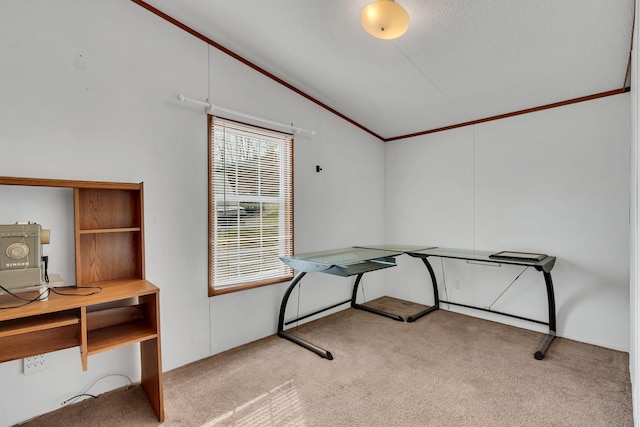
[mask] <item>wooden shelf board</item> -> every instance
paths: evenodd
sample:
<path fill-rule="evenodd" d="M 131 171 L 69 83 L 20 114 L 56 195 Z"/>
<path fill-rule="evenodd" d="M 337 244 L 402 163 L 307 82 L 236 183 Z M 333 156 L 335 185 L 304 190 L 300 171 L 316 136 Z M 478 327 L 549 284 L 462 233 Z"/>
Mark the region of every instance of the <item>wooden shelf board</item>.
<path fill-rule="evenodd" d="M 47 187 L 79 188 L 104 189 L 141 190 L 141 183 L 108 182 L 94 181 L 71 180 L 15 177 L 0 176 L 0 185 L 36 186 Z"/>
<path fill-rule="evenodd" d="M 112 233 L 120 233 L 133 232 L 137 232 L 141 231 L 141 227 L 123 227 L 121 228 L 115 228 L 93 229 L 83 229 L 79 230 L 79 234 L 91 234 Z"/>
<path fill-rule="evenodd" d="M 75 325 L 71 325 L 52 329 L 48 329 L 26 333 L 25 334 L 8 336 L 0 338 L 0 348 L 2 348 L 2 352 L 0 352 L 0 362 L 14 360 L 35 355 L 79 346 L 79 326 Z"/>
<path fill-rule="evenodd" d="M 0 321 L 14 319 L 78 308 L 84 306 L 95 305 L 114 301 L 123 300 L 134 297 L 157 294 L 159 290 L 156 286 L 146 280 L 136 279 L 129 280 L 117 280 L 91 283 L 85 286 L 98 287 L 103 289 L 93 295 L 86 295 L 89 290 L 80 288 L 60 288 L 66 294 L 76 293 L 76 296 L 51 294 L 47 301 L 38 301 L 18 308 L 6 309 L 0 310 Z"/>
<path fill-rule="evenodd" d="M 87 349 L 88 355 L 91 355 L 112 349 L 123 346 L 155 338 L 158 336 L 157 332 L 147 321 L 136 321 L 111 327 L 108 327 L 92 331 L 88 335 Z"/>
<path fill-rule="evenodd" d="M 77 312 L 71 310 L 60 312 L 25 318 L 9 320 L 0 323 L 0 338 L 10 336 L 23 334 L 48 329 L 52 329 L 70 325 L 75 325 L 79 324 L 79 316 Z"/>
<path fill-rule="evenodd" d="M 87 314 L 87 330 L 89 332 L 107 327 L 111 327 L 136 321 L 142 321 L 144 317 L 143 307 L 139 304 L 137 305 L 133 305 L 116 307 L 89 312 Z"/>

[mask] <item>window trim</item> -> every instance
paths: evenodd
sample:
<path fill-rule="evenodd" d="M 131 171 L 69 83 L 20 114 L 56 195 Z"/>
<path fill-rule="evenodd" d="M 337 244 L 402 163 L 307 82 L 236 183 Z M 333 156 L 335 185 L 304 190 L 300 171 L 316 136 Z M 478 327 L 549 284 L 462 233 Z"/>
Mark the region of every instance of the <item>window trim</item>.
<path fill-rule="evenodd" d="M 237 292 L 290 281 L 294 278 L 293 270 L 289 269 L 289 274 L 277 278 L 245 283 L 221 288 L 215 288 L 213 274 L 214 270 L 212 253 L 213 247 L 212 240 L 214 231 L 214 217 L 211 206 L 213 202 L 212 187 L 212 164 L 213 122 L 217 119 L 274 133 L 286 135 L 292 137 L 291 150 L 291 195 L 290 199 L 291 209 L 290 215 L 291 237 L 291 247 L 293 250 L 294 244 L 294 190 L 295 186 L 294 179 L 294 142 L 292 134 L 235 120 L 219 116 L 208 114 L 207 119 L 208 150 L 207 154 L 208 164 L 208 186 L 207 208 L 208 222 L 207 242 L 208 264 L 208 293 L 209 297 Z"/>

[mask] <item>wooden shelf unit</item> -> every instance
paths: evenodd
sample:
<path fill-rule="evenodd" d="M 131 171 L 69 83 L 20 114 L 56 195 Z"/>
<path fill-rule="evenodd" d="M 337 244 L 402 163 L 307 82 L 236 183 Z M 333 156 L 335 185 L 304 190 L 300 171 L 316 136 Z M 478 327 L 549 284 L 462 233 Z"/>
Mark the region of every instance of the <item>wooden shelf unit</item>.
<path fill-rule="evenodd" d="M 79 342 L 79 318 L 77 310 L 67 310 L 59 312 L 36 315 L 23 318 L 7 320 L 0 322 L 0 347 L 4 350 L 0 351 L 0 362 L 8 361 L 78 346 Z"/>
<path fill-rule="evenodd" d="M 118 279 L 137 278 L 144 278 L 143 201 L 142 183 L 138 189 L 110 188 L 74 188 L 76 251 L 76 278 L 78 286 Z"/>
<path fill-rule="evenodd" d="M 39 301 L 19 307 L 0 310 L 0 363 L 11 360 L 79 346 L 83 371 L 88 369 L 88 356 L 134 343 L 140 343 L 141 363 L 141 383 L 159 420 L 164 421 L 159 304 L 159 288 L 145 280 L 143 206 L 143 184 L 4 177 L 0 177 L 0 185 L 11 185 L 72 188 L 74 193 L 75 251 L 76 288 L 57 288 L 62 295 L 52 292 L 46 301 Z M 0 307 L 13 307 L 21 304 L 7 295 L 0 295 Z"/>

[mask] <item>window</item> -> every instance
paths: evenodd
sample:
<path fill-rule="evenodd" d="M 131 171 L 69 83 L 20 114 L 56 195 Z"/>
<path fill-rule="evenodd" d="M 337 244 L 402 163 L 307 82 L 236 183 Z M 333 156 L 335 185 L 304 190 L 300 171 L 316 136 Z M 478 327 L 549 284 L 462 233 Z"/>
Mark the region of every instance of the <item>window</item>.
<path fill-rule="evenodd" d="M 293 164 L 293 139 L 292 135 L 250 126 L 230 120 L 209 116 L 209 295 L 216 295 L 285 281 L 292 279 L 292 270 L 280 261 L 279 256 L 291 256 L 293 251 Z"/>

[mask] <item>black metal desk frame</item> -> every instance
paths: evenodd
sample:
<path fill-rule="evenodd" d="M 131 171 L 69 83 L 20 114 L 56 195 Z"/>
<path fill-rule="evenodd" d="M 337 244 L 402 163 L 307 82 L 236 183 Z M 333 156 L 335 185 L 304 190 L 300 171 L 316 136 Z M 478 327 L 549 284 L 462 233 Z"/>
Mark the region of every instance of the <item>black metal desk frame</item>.
<path fill-rule="evenodd" d="M 425 250 L 405 252 L 410 256 L 421 259 L 429 271 L 435 295 L 433 306 L 408 318 L 407 322 L 412 322 L 440 308 L 440 303 L 444 303 L 479 310 L 550 326 L 549 330 L 534 354 L 535 360 L 542 360 L 556 335 L 556 316 L 554 291 L 551 271 L 557 258 L 549 255 L 540 260 L 523 259 L 495 256 L 492 252 L 464 250 L 441 248 L 430 248 Z M 431 256 L 436 257 L 474 261 L 532 267 L 543 273 L 546 288 L 548 308 L 548 322 L 475 306 L 438 299 L 438 287 L 434 271 L 427 258 Z"/>
<path fill-rule="evenodd" d="M 298 272 L 290 283 L 285 292 L 280 307 L 277 334 L 281 337 L 293 342 L 315 353 L 321 357 L 332 361 L 333 356 L 330 352 L 314 344 L 295 336 L 284 330 L 285 326 L 334 308 L 350 302 L 352 308 L 358 309 L 384 316 L 397 321 L 405 321 L 401 316 L 356 303 L 357 291 L 362 278 L 365 273 L 395 266 L 395 256 L 403 254 L 403 251 L 393 251 L 377 249 L 352 247 L 340 250 L 307 254 L 296 257 L 281 257 L 282 261 Z M 291 294 L 304 276 L 311 272 L 320 272 L 345 277 L 357 275 L 354 285 L 351 299 L 343 301 L 285 322 L 284 318 L 287 304 Z"/>
<path fill-rule="evenodd" d="M 401 316 L 356 303 L 357 291 L 364 273 L 396 266 L 395 257 L 405 253 L 415 258 L 420 258 L 429 272 L 434 294 L 434 305 L 407 318 L 407 322 L 413 322 L 439 309 L 442 303 L 480 310 L 549 326 L 549 331 L 534 354 L 535 359 L 542 360 L 556 335 L 556 324 L 555 301 L 552 278 L 550 273 L 555 263 L 556 257 L 548 256 L 539 261 L 494 257 L 491 252 L 459 250 L 433 247 L 421 249 L 390 245 L 379 245 L 348 248 L 335 251 L 322 252 L 291 257 L 281 257 L 282 261 L 298 272 L 285 290 L 280 307 L 277 332 L 279 336 L 295 343 L 331 361 L 334 356 L 328 351 L 296 336 L 284 330 L 285 326 L 350 302 L 352 308 L 363 310 L 399 321 L 405 321 Z M 427 258 L 431 256 L 435 257 L 532 267 L 543 273 L 546 286 L 548 306 L 548 323 L 538 320 L 484 308 L 439 299 L 437 280 L 433 269 Z M 285 322 L 284 318 L 287 304 L 291 294 L 304 276 L 311 272 L 321 272 L 346 277 L 356 275 L 351 299 L 343 301 Z"/>

